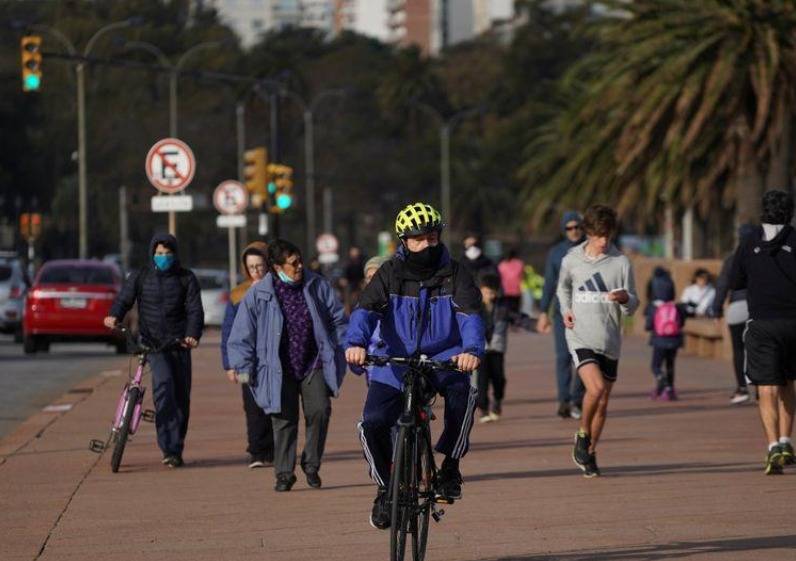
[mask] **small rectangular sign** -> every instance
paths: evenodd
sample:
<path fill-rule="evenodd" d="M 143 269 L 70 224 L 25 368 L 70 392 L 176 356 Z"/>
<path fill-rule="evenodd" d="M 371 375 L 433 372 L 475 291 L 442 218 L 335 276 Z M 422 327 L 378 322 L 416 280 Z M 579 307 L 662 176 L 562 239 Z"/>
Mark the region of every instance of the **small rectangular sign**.
<path fill-rule="evenodd" d="M 245 227 L 247 223 L 246 216 L 244 215 L 218 215 L 216 221 L 218 228 L 231 227 Z"/>
<path fill-rule="evenodd" d="M 187 212 L 193 210 L 193 197 L 189 195 L 178 195 L 172 196 L 166 195 L 152 196 L 151 203 L 151 208 L 153 212 L 168 212 L 172 211 L 179 212 Z"/>

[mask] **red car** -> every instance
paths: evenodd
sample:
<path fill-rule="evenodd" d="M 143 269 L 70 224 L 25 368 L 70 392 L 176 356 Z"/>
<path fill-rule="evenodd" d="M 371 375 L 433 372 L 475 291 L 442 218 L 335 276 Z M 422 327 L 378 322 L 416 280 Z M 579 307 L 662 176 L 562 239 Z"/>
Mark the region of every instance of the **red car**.
<path fill-rule="evenodd" d="M 106 328 L 102 323 L 121 288 L 122 279 L 119 269 L 113 264 L 89 260 L 53 260 L 44 264 L 36 276 L 35 280 L 26 297 L 23 315 L 23 344 L 25 353 L 47 352 L 51 341 L 105 342 L 116 346 L 116 351 L 123 354 L 126 350 L 125 342 Z"/>

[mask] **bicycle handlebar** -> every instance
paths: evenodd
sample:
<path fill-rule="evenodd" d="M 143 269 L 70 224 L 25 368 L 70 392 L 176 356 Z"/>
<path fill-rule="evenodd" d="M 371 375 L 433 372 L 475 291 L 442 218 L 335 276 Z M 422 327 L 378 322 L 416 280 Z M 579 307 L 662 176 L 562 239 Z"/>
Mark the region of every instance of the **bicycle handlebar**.
<path fill-rule="evenodd" d="M 157 347 L 150 347 L 139 342 L 133 340 L 131 333 L 126 327 L 118 326 L 113 329 L 122 334 L 127 338 L 128 342 L 132 341 L 135 348 L 134 354 L 150 354 L 164 351 L 172 347 L 177 346 L 182 344 L 182 340 L 176 337 Z"/>
<path fill-rule="evenodd" d="M 365 366 L 384 366 L 391 364 L 406 366 L 413 368 L 429 368 L 437 370 L 452 370 L 459 371 L 457 364 L 453 360 L 439 361 L 430 359 L 424 355 L 417 357 L 410 358 L 404 357 L 395 357 L 371 355 L 366 355 Z"/>

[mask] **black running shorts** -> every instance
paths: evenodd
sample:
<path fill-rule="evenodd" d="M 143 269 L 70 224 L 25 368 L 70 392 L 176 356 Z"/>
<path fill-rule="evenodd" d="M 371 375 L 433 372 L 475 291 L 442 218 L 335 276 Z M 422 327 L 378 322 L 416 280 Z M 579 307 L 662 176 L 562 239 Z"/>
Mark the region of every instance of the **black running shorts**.
<path fill-rule="evenodd" d="M 605 380 L 612 383 L 617 380 L 618 372 L 618 361 L 589 349 L 581 348 L 583 349 L 577 349 L 572 353 L 576 369 L 577 371 L 584 365 L 590 363 L 594 363 L 598 365 Z"/>
<path fill-rule="evenodd" d="M 796 320 L 786 319 L 749 320 L 744 337 L 746 375 L 754 385 L 784 385 L 786 381 L 796 379 Z"/>

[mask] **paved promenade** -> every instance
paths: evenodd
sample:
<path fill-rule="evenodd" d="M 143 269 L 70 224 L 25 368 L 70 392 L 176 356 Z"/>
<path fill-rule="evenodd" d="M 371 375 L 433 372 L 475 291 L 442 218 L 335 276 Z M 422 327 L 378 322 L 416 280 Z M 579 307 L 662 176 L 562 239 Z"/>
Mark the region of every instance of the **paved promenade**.
<path fill-rule="evenodd" d="M 463 462 L 465 500 L 449 507 L 441 524 L 432 524 L 428 560 L 578 561 L 595 560 L 796 560 L 796 467 L 779 478 L 762 475 L 763 441 L 754 406 L 728 406 L 732 377 L 727 363 L 684 357 L 678 363 L 679 403 L 654 403 L 646 397 L 652 383 L 648 368 L 649 350 L 641 339 L 628 339 L 599 457 L 604 477 L 586 481 L 569 458 L 576 422 L 555 417 L 552 341 L 541 335 L 513 334 L 507 361 L 508 385 L 504 416 L 498 423 L 474 426 L 471 452 Z M 309 489 L 301 475 L 292 493 L 274 493 L 272 469 L 246 469 L 244 423 L 239 388 L 227 382 L 218 365 L 218 334 L 210 332 L 195 355 L 192 414 L 183 470 L 169 470 L 161 466 L 152 424 L 144 424 L 127 451 L 119 474 L 110 473 L 108 452 L 100 457 L 87 450 L 89 438 L 105 438 L 125 372 L 108 370 L 57 399 L 55 411 L 38 413 L 0 442 L 0 550 L 1 560 L 169 560 L 366 561 L 387 559 L 389 533 L 374 530 L 366 523 L 374 492 L 362 460 L 355 429 L 364 395 L 364 380 L 349 375 L 334 408 L 320 490 Z"/>

